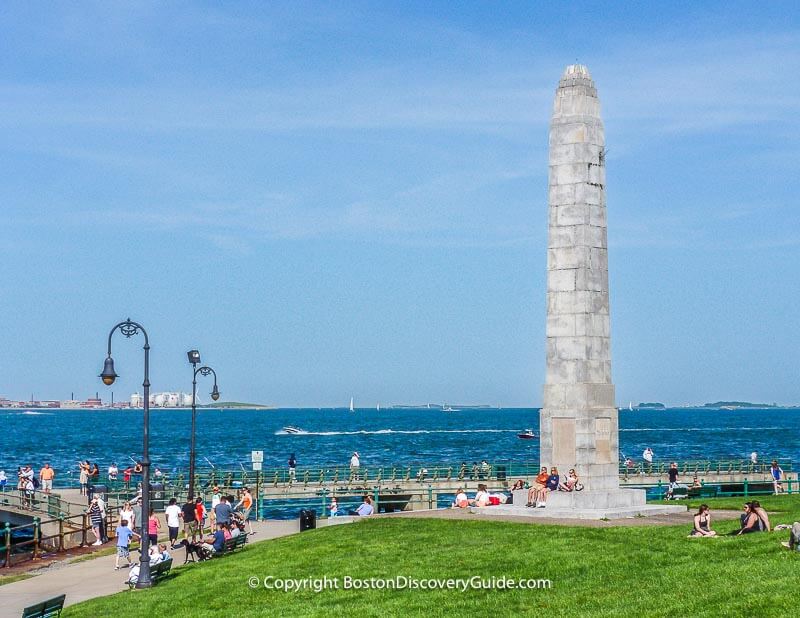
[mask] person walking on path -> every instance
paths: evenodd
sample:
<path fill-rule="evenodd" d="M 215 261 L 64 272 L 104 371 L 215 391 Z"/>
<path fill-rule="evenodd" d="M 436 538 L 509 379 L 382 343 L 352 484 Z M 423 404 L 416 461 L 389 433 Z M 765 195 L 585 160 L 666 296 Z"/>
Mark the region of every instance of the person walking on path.
<path fill-rule="evenodd" d="M 156 545 L 158 541 L 158 535 L 161 528 L 161 524 L 152 507 L 151 506 L 148 521 L 148 532 L 149 542 L 151 546 Z"/>
<path fill-rule="evenodd" d="M 652 466 L 654 458 L 654 454 L 651 448 L 647 447 L 644 451 L 642 456 L 644 461 L 645 461 L 648 473 L 652 471 Z"/>
<path fill-rule="evenodd" d="M 192 543 L 196 543 L 197 531 L 196 508 L 196 503 L 188 498 L 181 508 L 181 518 L 183 519 L 184 527 L 184 538 L 188 541 L 190 535 L 191 535 Z"/>
<path fill-rule="evenodd" d="M 197 525 L 199 532 L 200 537 L 203 537 L 205 530 L 205 523 L 207 518 L 207 514 L 205 506 L 202 497 L 198 496 L 195 501 L 195 513 Z"/>
<path fill-rule="evenodd" d="M 220 501 L 214 508 L 215 518 L 216 524 L 223 524 L 227 525 L 230 521 L 232 512 L 232 508 L 225 496 L 221 496 Z"/>
<path fill-rule="evenodd" d="M 360 466 L 360 458 L 358 452 L 354 451 L 350 461 L 350 466 L 351 478 L 356 478 L 357 480 Z"/>
<path fill-rule="evenodd" d="M 773 460 L 771 464 L 770 472 L 773 480 L 774 494 L 777 495 L 784 490 L 781 482 L 783 478 L 784 474 L 783 470 L 781 469 L 776 460 Z"/>
<path fill-rule="evenodd" d="M 174 497 L 169 499 L 169 503 L 165 510 L 166 521 L 168 529 L 170 549 L 175 549 L 175 545 L 179 534 L 181 510 L 177 505 L 177 501 Z"/>
<path fill-rule="evenodd" d="M 120 520 L 126 520 L 128 523 L 128 527 L 133 531 L 135 531 L 136 515 L 132 507 L 130 502 L 125 502 L 120 510 L 119 514 Z"/>
<path fill-rule="evenodd" d="M 220 490 L 218 486 L 214 486 L 212 490 L 211 505 L 209 512 L 210 527 L 212 532 L 215 530 L 216 522 L 216 506 L 220 503 L 221 499 L 221 494 Z"/>
<path fill-rule="evenodd" d="M 49 463 L 45 463 L 39 474 L 41 489 L 45 494 L 50 494 L 52 490 L 52 484 L 55 474 L 54 469 L 50 467 Z"/>
<path fill-rule="evenodd" d="M 129 567 L 131 565 L 129 546 L 131 537 L 142 538 L 129 527 L 129 521 L 124 518 L 116 529 L 117 542 L 116 545 L 117 552 L 115 562 L 115 571 L 120 569 L 119 560 L 121 557 L 126 559 Z"/>
<path fill-rule="evenodd" d="M 249 533 L 253 534 L 252 524 L 250 520 L 250 515 L 253 505 L 253 498 L 248 487 L 245 487 L 241 498 L 234 508 L 241 506 L 243 510 L 242 515 L 245 522 L 249 527 Z"/>

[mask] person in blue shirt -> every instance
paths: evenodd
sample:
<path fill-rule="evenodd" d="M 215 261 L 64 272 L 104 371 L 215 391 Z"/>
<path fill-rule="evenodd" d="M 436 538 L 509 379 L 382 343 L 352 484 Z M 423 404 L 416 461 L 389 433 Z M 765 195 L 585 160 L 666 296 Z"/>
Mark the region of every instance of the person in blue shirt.
<path fill-rule="evenodd" d="M 222 552 L 224 548 L 225 536 L 223 530 L 226 524 L 220 523 L 217 524 L 217 529 L 212 536 L 206 539 L 202 546 L 203 550 L 209 555 Z"/>
<path fill-rule="evenodd" d="M 363 502 L 356 510 L 356 514 L 359 516 L 369 516 L 373 514 L 374 510 L 370 496 L 365 496 Z"/>
<path fill-rule="evenodd" d="M 560 478 L 556 467 L 551 467 L 550 474 L 546 482 L 546 488 L 551 491 L 557 491 L 559 487 Z"/>
<path fill-rule="evenodd" d="M 128 525 L 128 521 L 123 519 L 120 524 L 116 529 L 117 545 L 116 543 L 117 552 L 115 562 L 115 570 L 119 570 L 120 567 L 119 563 L 120 557 L 126 558 L 129 567 L 131 564 L 129 548 L 130 540 L 132 537 L 141 538 L 140 535 L 132 531 Z"/>

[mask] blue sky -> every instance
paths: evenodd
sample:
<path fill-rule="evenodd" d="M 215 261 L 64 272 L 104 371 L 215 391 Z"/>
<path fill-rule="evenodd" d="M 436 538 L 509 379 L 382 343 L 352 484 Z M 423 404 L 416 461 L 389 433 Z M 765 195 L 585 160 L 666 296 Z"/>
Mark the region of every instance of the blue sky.
<path fill-rule="evenodd" d="M 191 378 L 184 351 L 197 346 L 219 375 L 223 398 L 287 405 L 362 405 L 433 401 L 539 405 L 544 374 L 544 351 L 548 124 L 554 89 L 566 64 L 587 63 L 599 89 L 606 128 L 613 364 L 618 401 L 658 400 L 676 404 L 725 398 L 800 403 L 798 310 L 800 247 L 797 182 L 800 157 L 800 11 L 795 3 L 594 3 L 224 3 L 7 3 L 0 5 L 0 265 L 0 393 L 15 398 L 64 398 L 109 392 L 98 381 L 108 329 L 129 315 L 150 330 L 154 390 L 189 390 Z M 118 371 L 117 398 L 125 398 L 141 384 L 141 345 L 119 338 L 114 345 Z"/>

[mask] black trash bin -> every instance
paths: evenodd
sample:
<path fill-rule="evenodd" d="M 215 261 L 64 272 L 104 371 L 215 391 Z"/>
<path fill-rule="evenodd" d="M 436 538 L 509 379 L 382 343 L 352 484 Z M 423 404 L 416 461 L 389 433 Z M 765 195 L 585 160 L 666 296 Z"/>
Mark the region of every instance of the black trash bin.
<path fill-rule="evenodd" d="M 159 512 L 164 510 L 166 505 L 165 502 L 166 502 L 164 494 L 164 483 L 150 483 L 150 507 Z"/>
<path fill-rule="evenodd" d="M 312 509 L 302 509 L 300 512 L 300 532 L 307 530 L 316 528 L 316 511 Z"/>
<path fill-rule="evenodd" d="M 90 504 L 94 496 L 94 495 L 103 496 L 107 495 L 109 490 L 108 486 L 104 484 L 98 484 L 96 485 L 89 485 L 87 492 L 88 501 Z"/>
<path fill-rule="evenodd" d="M 504 465 L 497 465 L 496 468 L 496 477 L 498 481 L 505 481 L 507 477 L 506 466 Z"/>

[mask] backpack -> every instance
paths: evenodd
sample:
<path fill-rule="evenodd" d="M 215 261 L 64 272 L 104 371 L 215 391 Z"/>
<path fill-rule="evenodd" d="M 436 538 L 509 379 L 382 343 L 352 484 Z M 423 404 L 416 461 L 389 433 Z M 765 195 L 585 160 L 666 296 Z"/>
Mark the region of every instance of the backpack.
<path fill-rule="evenodd" d="M 32 480 L 33 486 L 35 490 L 40 488 L 40 482 L 38 478 L 34 476 Z"/>

